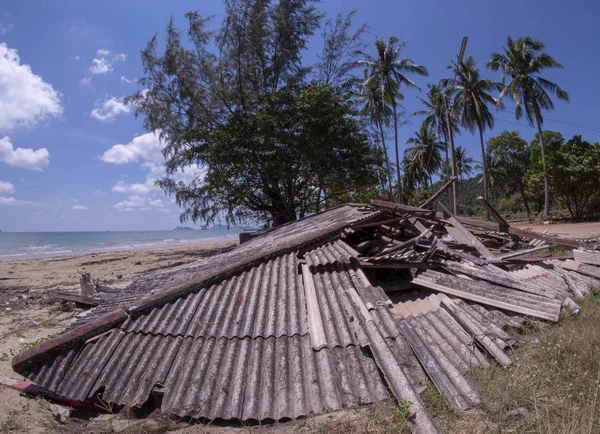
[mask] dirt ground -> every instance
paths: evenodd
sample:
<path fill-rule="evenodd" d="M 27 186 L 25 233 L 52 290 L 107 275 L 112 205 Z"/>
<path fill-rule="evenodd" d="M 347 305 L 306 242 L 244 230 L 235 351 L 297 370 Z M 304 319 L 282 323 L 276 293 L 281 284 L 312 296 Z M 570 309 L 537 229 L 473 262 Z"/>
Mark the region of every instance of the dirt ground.
<path fill-rule="evenodd" d="M 51 299 L 54 291 L 79 293 L 79 272 L 90 272 L 93 278 L 99 278 L 107 285 L 125 285 L 141 273 L 194 261 L 235 244 L 234 242 L 214 242 L 205 244 L 147 250 L 94 254 L 82 256 L 48 259 L 0 262 L 0 383 L 2 378 L 21 379 L 11 368 L 10 359 L 25 346 L 59 332 L 68 326 L 77 310 L 66 312 L 60 308 L 61 304 Z M 22 433 L 35 433 L 54 432 L 60 427 L 49 410 L 49 402 L 24 397 L 18 392 L 0 384 L 0 432 Z M 83 432 L 80 427 L 64 426 L 63 432 Z M 100 428 L 95 432 L 112 432 L 113 428 Z M 101 427 L 103 422 L 101 417 L 96 423 Z"/>
<path fill-rule="evenodd" d="M 548 234 L 558 235 L 559 237 L 566 238 L 585 239 L 596 238 L 600 238 L 600 222 L 584 222 L 582 223 L 560 223 L 544 225 L 535 225 L 524 223 L 514 224 L 514 226 L 526 229 L 530 228 L 532 231 L 541 232 L 547 231 Z"/>
<path fill-rule="evenodd" d="M 87 272 L 109 285 L 126 284 L 143 272 L 194 261 L 227 246 L 231 243 L 216 243 L 149 250 L 94 254 L 76 257 L 5 262 L 0 262 L 0 383 L 2 378 L 23 379 L 11 370 L 10 360 L 22 347 L 59 332 L 68 326 L 76 311 L 66 312 L 58 308 L 61 304 L 51 301 L 51 296 L 54 291 L 79 293 L 79 282 L 80 272 Z M 196 433 L 209 432 L 228 433 L 249 431 L 245 429 L 198 425 L 192 426 L 160 417 L 143 420 L 132 419 L 128 416 L 104 414 L 90 419 L 73 419 L 65 425 L 59 424 L 49 409 L 50 403 L 41 399 L 32 399 L 0 384 L 0 431 L 13 433 L 84 432 L 102 433 L 123 432 L 159 432 L 172 431 Z M 340 416 L 345 420 L 355 418 L 368 422 L 370 417 L 362 417 L 363 410 L 334 415 L 327 415 L 268 428 L 254 427 L 252 432 L 324 432 L 322 428 L 330 422 L 337 426 Z M 517 226 L 564 237 L 585 239 L 600 237 L 600 223 L 587 223 L 536 225 L 523 223 Z M 369 427 L 365 426 L 361 432 L 373 432 Z M 391 432 L 404 431 L 396 425 Z M 357 432 L 354 425 L 348 432 Z"/>

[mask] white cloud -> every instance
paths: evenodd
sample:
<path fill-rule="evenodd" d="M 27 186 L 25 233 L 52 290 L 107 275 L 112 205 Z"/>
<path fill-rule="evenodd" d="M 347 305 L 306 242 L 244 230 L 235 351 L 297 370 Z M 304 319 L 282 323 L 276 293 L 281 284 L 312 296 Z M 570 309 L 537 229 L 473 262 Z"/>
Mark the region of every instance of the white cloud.
<path fill-rule="evenodd" d="M 1 23 L 0 24 L 0 35 L 3 35 L 10 31 L 14 28 L 14 25 L 10 23 L 5 24 Z"/>
<path fill-rule="evenodd" d="M 136 83 L 138 81 L 135 79 L 128 79 L 127 77 L 123 76 L 122 75 L 120 79 L 122 83 L 123 82 L 130 84 Z"/>
<path fill-rule="evenodd" d="M 91 74 L 105 74 L 112 71 L 113 70 L 112 66 L 109 62 L 109 61 L 104 58 L 95 58 L 92 60 L 92 64 L 89 69 L 89 70 Z"/>
<path fill-rule="evenodd" d="M 49 84 L 43 81 L 41 77 L 33 73 L 29 65 L 21 64 L 17 50 L 11 49 L 4 43 L 0 43 L 0 130 L 10 130 L 19 125 L 32 125 L 49 117 L 61 115 L 63 110 L 60 101 L 59 93 Z"/>
<path fill-rule="evenodd" d="M 93 77 L 89 76 L 81 79 L 80 82 L 79 82 L 82 87 L 87 87 L 93 89 L 93 87 L 91 83 L 92 78 Z"/>
<path fill-rule="evenodd" d="M 87 206 L 81 205 L 75 205 L 70 208 L 73 210 L 82 211 L 86 211 L 88 210 Z"/>
<path fill-rule="evenodd" d="M 110 97 L 112 98 L 106 100 L 102 102 L 97 102 L 95 107 L 91 113 L 91 117 L 104 122 L 110 122 L 114 120 L 119 114 L 124 113 L 130 113 L 130 107 L 123 103 L 123 98 Z"/>
<path fill-rule="evenodd" d="M 40 205 L 40 203 L 38 202 L 28 201 L 15 199 L 14 197 L 0 197 L 0 206 L 33 206 Z"/>
<path fill-rule="evenodd" d="M 36 150 L 28 148 L 18 148 L 14 149 L 9 137 L 0 138 L 0 161 L 10 166 L 18 167 L 33 170 L 41 171 L 49 165 L 49 153 L 46 148 L 40 148 Z"/>
<path fill-rule="evenodd" d="M 11 194 L 15 192 L 15 189 L 13 184 L 9 182 L 4 181 L 0 181 L 0 194 Z"/>
<path fill-rule="evenodd" d="M 96 75 L 109 73 L 113 71 L 113 65 L 120 61 L 125 61 L 127 57 L 124 53 L 116 53 L 111 58 L 111 52 L 106 49 L 99 49 L 96 53 L 97 57 L 93 58 L 92 63 L 89 69 L 90 73 Z"/>
<path fill-rule="evenodd" d="M 135 162 L 142 162 L 147 161 L 161 164 L 165 161 L 161 151 L 164 146 L 159 137 L 159 131 L 152 133 L 147 133 L 133 138 L 133 140 L 127 144 L 118 144 L 113 146 L 109 149 L 100 157 L 103 162 L 114 164 L 123 164 Z"/>
<path fill-rule="evenodd" d="M 67 59 L 72 60 L 80 60 L 80 56 L 76 55 L 77 56 L 71 56 Z"/>
<path fill-rule="evenodd" d="M 145 198 L 139 195 L 133 195 L 128 197 L 128 199 L 117 203 L 114 206 L 117 210 L 126 212 L 137 211 L 148 211 L 152 210 L 164 212 L 169 212 L 164 206 L 162 200 L 158 199 L 153 200 L 148 198 Z"/>
<path fill-rule="evenodd" d="M 119 180 L 115 186 L 112 189 L 113 192 L 122 193 L 128 193 L 138 195 L 145 195 L 155 191 L 159 191 L 158 187 L 154 186 L 154 180 L 149 178 L 148 178 L 144 184 L 140 183 L 126 184 L 124 180 Z"/>

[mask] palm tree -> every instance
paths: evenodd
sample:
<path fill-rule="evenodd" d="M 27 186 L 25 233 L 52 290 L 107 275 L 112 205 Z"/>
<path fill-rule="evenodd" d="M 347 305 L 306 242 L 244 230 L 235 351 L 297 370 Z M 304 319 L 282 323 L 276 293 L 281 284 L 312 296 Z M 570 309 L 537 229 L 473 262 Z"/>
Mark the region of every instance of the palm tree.
<path fill-rule="evenodd" d="M 392 107 L 394 126 L 396 159 L 397 181 L 399 187 L 401 180 L 400 171 L 400 160 L 398 140 L 398 115 L 397 111 L 398 101 L 402 100 L 403 96 L 400 91 L 402 85 L 411 88 L 421 89 L 416 84 L 407 77 L 407 74 L 415 74 L 423 76 L 428 76 L 428 71 L 424 66 L 415 64 L 411 59 L 403 59 L 399 57 L 401 50 L 406 47 L 407 41 L 400 42 L 396 37 L 391 37 L 386 41 L 382 39 L 376 41 L 376 45 L 377 57 L 373 57 L 361 51 L 356 53 L 364 59 L 356 62 L 357 65 L 366 66 L 370 72 L 370 77 L 365 81 L 365 86 L 369 85 L 371 81 L 375 81 L 381 89 L 380 95 L 385 101 L 390 103 Z"/>
<path fill-rule="evenodd" d="M 382 89 L 377 80 L 372 80 L 367 83 L 369 75 L 369 71 L 365 69 L 365 79 L 360 91 L 356 98 L 356 103 L 361 106 L 360 115 L 369 120 L 378 130 L 382 145 L 382 151 L 385 159 L 389 191 L 389 199 L 391 200 L 393 195 L 392 184 L 392 176 L 385 138 L 384 127 L 388 125 L 392 114 L 391 110 L 384 97 L 381 93 Z"/>
<path fill-rule="evenodd" d="M 465 175 L 471 175 L 475 167 L 475 160 L 467 155 L 467 151 L 464 147 L 458 146 L 455 151 L 457 164 L 457 173 L 462 184 Z"/>
<path fill-rule="evenodd" d="M 445 162 L 442 166 L 441 176 L 446 181 L 450 179 L 451 167 L 449 160 L 448 115 L 447 111 L 446 98 L 442 84 L 428 84 L 428 90 L 426 98 L 416 97 L 424 104 L 425 108 L 412 114 L 425 117 L 423 123 L 434 128 L 437 132 L 439 138 L 443 138 L 445 151 Z M 458 129 L 455 122 L 451 122 L 451 126 L 453 133 L 457 133 Z M 447 191 L 449 205 L 451 203 L 450 196 L 450 190 Z"/>
<path fill-rule="evenodd" d="M 507 181 L 509 178 L 506 168 L 502 163 L 497 155 L 487 153 L 485 157 L 485 166 L 487 167 L 488 171 L 490 189 L 494 196 L 494 200 L 498 200 L 498 192 L 505 186 Z"/>
<path fill-rule="evenodd" d="M 417 174 L 421 174 L 425 185 L 429 179 L 429 185 L 432 185 L 432 176 L 442 165 L 442 158 L 441 153 L 444 148 L 443 142 L 439 141 L 435 131 L 424 123 L 421 127 L 419 131 L 415 132 L 414 137 L 409 138 L 406 143 L 412 145 L 406 149 L 405 154 Z"/>
<path fill-rule="evenodd" d="M 569 101 L 568 93 L 557 84 L 538 75 L 546 68 L 563 68 L 555 59 L 543 51 L 546 45 L 540 40 L 529 37 L 520 37 L 514 40 L 509 36 L 503 53 L 492 53 L 490 60 L 487 65 L 490 70 L 495 71 L 501 70 L 503 88 L 498 99 L 499 104 L 504 97 L 508 97 L 516 103 L 515 113 L 517 120 L 521 118 L 524 112 L 529 123 L 533 127 L 535 122 L 538 128 L 544 175 L 544 211 L 543 216 L 546 221 L 549 217 L 550 195 L 542 128 L 543 124 L 542 110 L 552 110 L 554 105 L 548 92 L 555 95 L 559 100 Z M 511 81 L 506 83 L 508 77 Z"/>
<path fill-rule="evenodd" d="M 453 63 L 456 79 L 444 79 L 443 82 L 454 95 L 452 110 L 462 126 L 472 132 L 479 131 L 483 169 L 484 198 L 488 201 L 488 176 L 485 161 L 485 145 L 483 133 L 487 128 L 494 128 L 494 119 L 486 104 L 497 105 L 501 103 L 488 92 L 495 90 L 500 91 L 502 87 L 500 83 L 491 80 L 481 79 L 479 71 L 476 67 L 473 57 L 469 56 L 461 64 Z"/>

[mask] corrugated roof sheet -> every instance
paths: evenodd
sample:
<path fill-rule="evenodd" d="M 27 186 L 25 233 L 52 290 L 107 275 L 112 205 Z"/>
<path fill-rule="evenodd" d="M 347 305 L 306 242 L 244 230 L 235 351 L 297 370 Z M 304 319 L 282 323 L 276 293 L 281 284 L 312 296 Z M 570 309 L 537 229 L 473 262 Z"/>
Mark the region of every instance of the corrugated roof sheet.
<path fill-rule="evenodd" d="M 229 272 L 245 267 L 249 268 L 272 255 L 296 249 L 335 234 L 352 223 L 375 217 L 381 212 L 355 205 L 343 205 L 266 231 L 262 235 L 238 246 L 231 251 L 179 266 L 145 274 L 135 281 L 115 298 L 100 305 L 87 315 L 76 322 L 75 327 L 93 320 L 116 309 L 144 308 L 140 302 L 146 297 L 153 296 L 160 299 L 161 294 L 178 291 Z"/>

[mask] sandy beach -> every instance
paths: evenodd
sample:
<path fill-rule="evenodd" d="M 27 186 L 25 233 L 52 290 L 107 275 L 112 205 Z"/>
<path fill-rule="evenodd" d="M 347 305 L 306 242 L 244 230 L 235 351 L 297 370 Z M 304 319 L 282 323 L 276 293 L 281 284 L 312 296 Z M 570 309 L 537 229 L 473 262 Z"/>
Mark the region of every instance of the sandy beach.
<path fill-rule="evenodd" d="M 87 272 L 107 285 L 125 285 L 139 275 L 145 272 L 195 261 L 235 245 L 236 241 L 215 241 L 200 244 L 134 251 L 103 253 L 72 257 L 4 262 L 0 262 L 0 377 L 23 379 L 12 371 L 10 362 L 13 354 L 19 351 L 23 344 L 34 342 L 61 331 L 68 326 L 73 316 L 80 310 L 65 311 L 60 308 L 61 304 L 53 299 L 53 293 L 57 291 L 79 294 L 79 282 L 80 272 Z M 45 401 L 22 396 L 16 390 L 0 385 L 2 396 L 0 403 L 0 432 L 29 432 L 34 433 L 53 432 L 59 424 L 48 409 L 49 404 Z"/>

